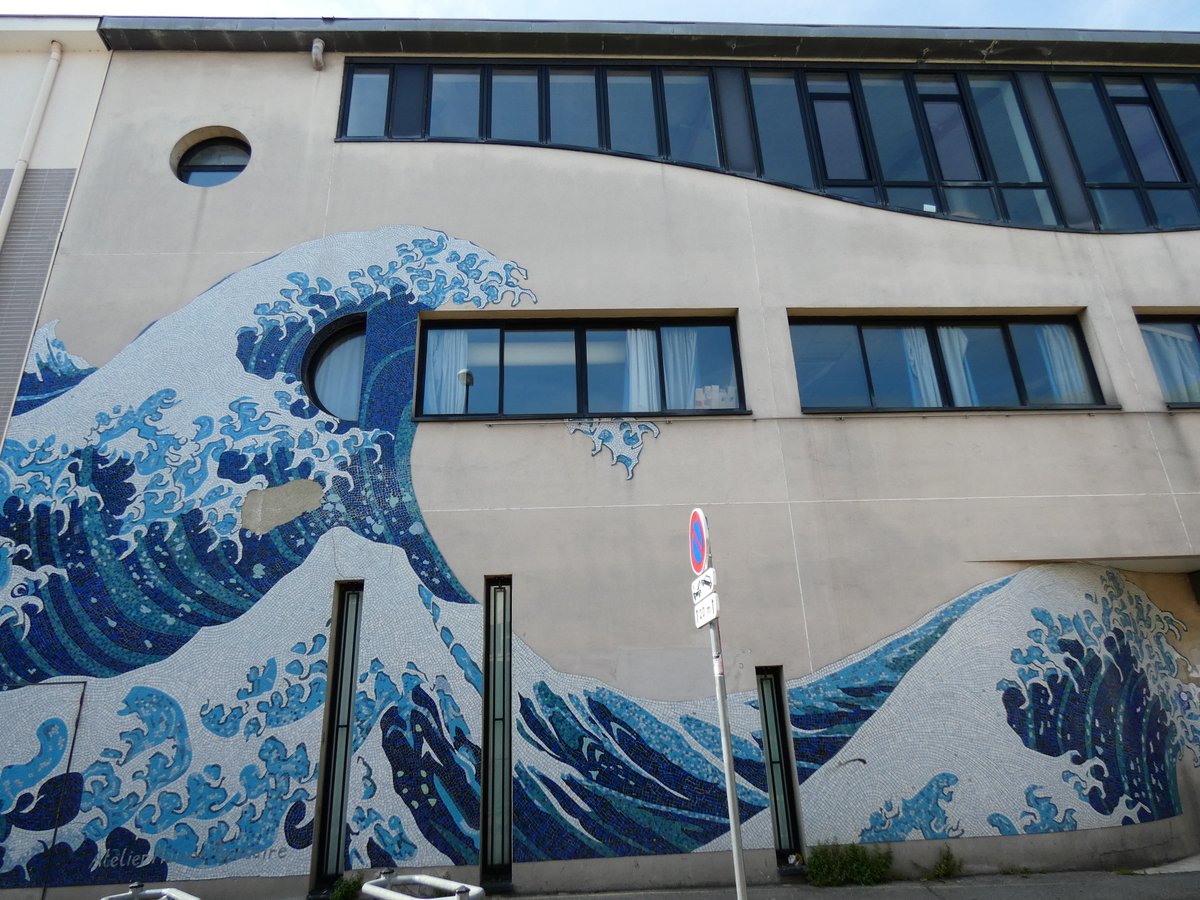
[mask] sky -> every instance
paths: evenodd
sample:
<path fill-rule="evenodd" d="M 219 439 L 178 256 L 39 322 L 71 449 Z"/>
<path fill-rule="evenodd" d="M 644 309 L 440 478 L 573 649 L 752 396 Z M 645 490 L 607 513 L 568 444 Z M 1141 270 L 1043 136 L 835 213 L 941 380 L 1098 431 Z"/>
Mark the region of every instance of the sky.
<path fill-rule="evenodd" d="M 686 21 L 811 24 L 1034 27 L 1094 29 L 1200 31 L 1200 0 L 906 0 L 738 0 L 575 0 L 331 0 L 83 0 L 0 0 L 0 14 L 247 17 L 432 18 L 596 19 L 615 21 Z"/>

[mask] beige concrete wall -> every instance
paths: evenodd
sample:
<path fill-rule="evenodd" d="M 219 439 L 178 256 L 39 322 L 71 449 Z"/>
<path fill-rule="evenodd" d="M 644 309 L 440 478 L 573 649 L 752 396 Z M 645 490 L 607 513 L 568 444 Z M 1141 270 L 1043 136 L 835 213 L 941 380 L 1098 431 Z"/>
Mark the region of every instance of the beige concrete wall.
<path fill-rule="evenodd" d="M 754 665 L 782 664 L 788 677 L 799 676 L 887 636 L 979 582 L 1038 560 L 1144 558 L 1173 571 L 1196 569 L 1200 531 L 1200 417 L 1165 410 L 1133 311 L 1195 310 L 1200 271 L 1200 232 L 1127 236 L 1066 234 L 959 223 L 883 211 L 716 174 L 570 151 L 462 144 L 334 143 L 343 68 L 335 54 L 318 73 L 305 54 L 114 54 L 43 312 L 72 351 L 100 364 L 113 356 L 143 328 L 236 269 L 322 234 L 406 221 L 445 230 L 526 265 L 540 302 L 516 315 L 656 311 L 736 312 L 749 416 L 661 422 L 662 436 L 648 443 L 633 481 L 588 454 L 589 442 L 556 423 L 429 423 L 420 427 L 413 458 L 415 486 L 437 543 L 467 588 L 480 592 L 485 574 L 513 574 L 516 631 L 556 668 L 594 675 L 638 696 L 705 697 L 711 689 L 705 636 L 691 625 L 682 535 L 689 509 L 703 504 L 713 526 L 732 690 L 751 690 Z M 801 416 L 787 330 L 789 312 L 1079 312 L 1110 411 Z M 254 152 L 247 171 L 227 185 L 203 190 L 179 183 L 168 165 L 170 151 L 185 133 L 212 124 L 238 129 Z"/>

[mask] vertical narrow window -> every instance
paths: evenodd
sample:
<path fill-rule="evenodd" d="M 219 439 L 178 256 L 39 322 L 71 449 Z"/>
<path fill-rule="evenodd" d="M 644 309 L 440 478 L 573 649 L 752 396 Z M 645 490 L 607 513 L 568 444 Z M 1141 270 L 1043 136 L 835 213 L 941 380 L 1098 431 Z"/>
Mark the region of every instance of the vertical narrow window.
<path fill-rule="evenodd" d="M 496 67 L 492 70 L 490 102 L 490 135 L 491 139 L 535 143 L 539 140 L 538 74 L 536 69 Z"/>
<path fill-rule="evenodd" d="M 1056 76 L 1051 78 L 1051 85 L 1083 174 L 1085 181 L 1097 183 L 1127 183 L 1131 178 L 1091 78 L 1084 76 Z"/>
<path fill-rule="evenodd" d="M 822 164 L 826 181 L 861 181 L 869 178 L 860 135 L 847 77 L 844 73 L 811 73 L 806 76 L 808 91 L 811 97 Z M 874 189 L 865 189 L 865 193 L 852 195 L 855 199 L 874 200 Z M 846 195 L 844 190 L 836 190 L 838 194 Z"/>
<path fill-rule="evenodd" d="M 344 133 L 346 137 L 381 137 L 385 135 L 390 68 L 385 66 L 371 67 L 355 66 L 351 77 L 349 102 Z"/>
<path fill-rule="evenodd" d="M 1193 175 L 1200 177 L 1200 92 L 1194 79 L 1168 78 L 1158 78 L 1154 80 L 1168 117 L 1178 137 L 1184 155 L 1191 166 Z"/>
<path fill-rule="evenodd" d="M 883 180 L 897 182 L 924 182 L 929 180 L 929 174 L 920 143 L 903 75 L 899 73 L 865 73 L 859 76 L 871 131 L 873 137 Z"/>
<path fill-rule="evenodd" d="M 814 185 L 812 167 L 794 74 L 789 71 L 768 71 L 751 71 L 750 82 L 755 122 L 762 163 L 762 175 L 772 180 L 807 187 Z"/>
<path fill-rule="evenodd" d="M 707 70 L 666 69 L 662 73 L 670 159 L 718 168 L 720 162 L 717 144 L 710 78 Z"/>
<path fill-rule="evenodd" d="M 608 68 L 606 74 L 609 138 L 610 150 L 650 157 L 661 156 L 659 144 L 653 82 L 650 70 Z"/>
<path fill-rule="evenodd" d="M 425 135 L 426 115 L 425 107 L 427 66 L 402 64 L 393 67 L 392 98 L 392 113 L 389 133 L 392 138 L 419 138 Z"/>
<path fill-rule="evenodd" d="M 1012 81 L 1008 75 L 972 75 L 967 79 L 998 181 L 1018 184 L 1044 181 L 1032 140 L 1026 126 Z"/>
<path fill-rule="evenodd" d="M 366 343 L 366 327 L 360 323 L 340 329 L 331 337 L 322 341 L 314 355 L 312 364 L 311 393 L 319 406 L 330 414 L 346 421 L 359 421 Z"/>
<path fill-rule="evenodd" d="M 592 148 L 599 147 L 595 70 L 590 68 L 554 69 L 549 70 L 549 102 L 550 110 L 549 141 L 553 144 L 564 146 Z"/>
<path fill-rule="evenodd" d="M 1114 103 L 1118 117 L 1143 180 L 1151 182 L 1178 182 L 1180 177 L 1156 114 L 1150 104 L 1146 89 L 1139 78 L 1106 78 L 1104 82 L 1107 92 Z"/>
<path fill-rule="evenodd" d="M 453 138 L 476 139 L 480 138 L 480 69 L 455 67 L 451 68 L 434 68 L 432 72 L 429 136 L 436 138 Z"/>
<path fill-rule="evenodd" d="M 511 882 L 512 844 L 511 668 L 511 577 L 489 577 L 485 582 L 486 597 L 485 612 L 484 735 L 483 820 L 481 824 L 482 882 L 486 886 Z"/>
<path fill-rule="evenodd" d="M 772 825 L 778 864 L 793 865 L 801 846 L 798 827 L 791 759 L 788 749 L 791 729 L 784 696 L 784 685 L 781 667 L 760 667 L 756 669 L 762 730 L 762 746 L 766 771 Z"/>
<path fill-rule="evenodd" d="M 314 872 L 319 880 L 324 881 L 337 877 L 346 869 L 347 782 L 352 744 L 357 655 L 363 591 L 363 584 L 338 584 L 332 627 L 325 731 L 321 754 L 322 808 L 314 850 L 318 857 Z"/>
<path fill-rule="evenodd" d="M 1200 343 L 1195 325 L 1191 322 L 1153 321 L 1142 321 L 1140 325 L 1142 335 L 1154 366 L 1165 400 L 1169 403 L 1200 403 Z"/>
<path fill-rule="evenodd" d="M 918 76 L 917 86 L 930 131 L 943 181 L 982 181 L 982 171 L 973 144 L 965 112 L 958 93 L 957 83 L 953 75 Z"/>

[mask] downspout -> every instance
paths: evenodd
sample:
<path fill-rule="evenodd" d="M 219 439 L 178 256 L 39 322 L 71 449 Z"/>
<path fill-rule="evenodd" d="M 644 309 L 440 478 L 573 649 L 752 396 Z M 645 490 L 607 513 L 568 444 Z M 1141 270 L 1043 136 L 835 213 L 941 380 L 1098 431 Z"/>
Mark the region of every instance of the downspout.
<path fill-rule="evenodd" d="M 56 40 L 52 40 L 50 46 L 50 54 L 39 92 L 36 99 L 27 128 L 0 211 L 0 249 L 3 248 L 16 204 L 37 139 L 62 55 L 62 45 Z"/>

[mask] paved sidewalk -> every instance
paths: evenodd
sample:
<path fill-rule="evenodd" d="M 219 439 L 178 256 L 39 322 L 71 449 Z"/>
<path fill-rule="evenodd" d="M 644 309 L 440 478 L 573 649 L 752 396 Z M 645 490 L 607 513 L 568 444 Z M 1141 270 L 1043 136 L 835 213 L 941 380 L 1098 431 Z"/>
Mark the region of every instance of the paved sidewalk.
<path fill-rule="evenodd" d="M 1066 872 L 1041 874 L 970 876 L 944 882 L 896 881 L 869 887 L 855 886 L 820 888 L 801 883 L 795 884 L 749 887 L 747 900 L 1200 900 L 1200 859 L 1194 858 L 1142 873 L 1122 875 L 1108 872 Z M 727 888 L 694 888 L 671 890 L 630 891 L 590 894 L 520 895 L 520 900 L 677 900 L 735 900 L 735 889 L 731 886 Z M 1190 869 L 1165 871 L 1188 862 Z"/>

